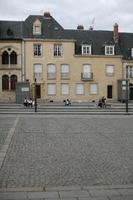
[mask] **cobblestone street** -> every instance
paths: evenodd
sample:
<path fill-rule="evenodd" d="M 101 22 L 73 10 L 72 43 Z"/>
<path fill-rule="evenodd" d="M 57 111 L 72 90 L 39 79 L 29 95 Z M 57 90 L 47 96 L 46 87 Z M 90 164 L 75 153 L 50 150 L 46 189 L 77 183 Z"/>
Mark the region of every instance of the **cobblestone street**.
<path fill-rule="evenodd" d="M 132 154 L 133 150 L 133 116 L 19 116 L 19 119 L 4 161 L 0 171 L 0 188 L 38 187 L 53 186 L 81 186 L 106 185 L 133 184 L 133 158 Z M 11 127 L 16 117 L 14 117 L 10 116 L 0 116 L 0 135 L 1 141 L 0 145 L 3 144 L 8 132 Z"/>

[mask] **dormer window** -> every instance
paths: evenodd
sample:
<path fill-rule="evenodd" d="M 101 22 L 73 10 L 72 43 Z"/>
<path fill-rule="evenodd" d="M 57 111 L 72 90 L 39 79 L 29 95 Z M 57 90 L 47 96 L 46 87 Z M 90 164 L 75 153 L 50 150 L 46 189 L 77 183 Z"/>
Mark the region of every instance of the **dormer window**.
<path fill-rule="evenodd" d="M 34 34 L 40 35 L 41 34 L 41 30 L 40 26 L 35 26 L 34 29 Z"/>
<path fill-rule="evenodd" d="M 91 45 L 82 45 L 82 55 L 91 55 Z"/>
<path fill-rule="evenodd" d="M 33 25 L 33 35 L 41 35 L 41 22 L 37 19 L 36 19 Z"/>
<path fill-rule="evenodd" d="M 114 55 L 114 46 L 105 46 L 105 55 Z"/>

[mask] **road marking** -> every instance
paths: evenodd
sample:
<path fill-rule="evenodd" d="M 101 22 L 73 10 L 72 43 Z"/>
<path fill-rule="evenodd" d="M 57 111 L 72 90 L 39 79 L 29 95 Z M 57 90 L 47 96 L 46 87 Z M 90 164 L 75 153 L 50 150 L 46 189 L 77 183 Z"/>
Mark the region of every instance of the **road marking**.
<path fill-rule="evenodd" d="M 15 129 L 19 120 L 19 116 L 17 116 L 12 127 L 11 128 L 5 140 L 5 142 L 2 147 L 0 151 L 0 170 L 3 164 L 3 162 L 5 158 L 7 152 L 10 144 L 15 131 Z"/>

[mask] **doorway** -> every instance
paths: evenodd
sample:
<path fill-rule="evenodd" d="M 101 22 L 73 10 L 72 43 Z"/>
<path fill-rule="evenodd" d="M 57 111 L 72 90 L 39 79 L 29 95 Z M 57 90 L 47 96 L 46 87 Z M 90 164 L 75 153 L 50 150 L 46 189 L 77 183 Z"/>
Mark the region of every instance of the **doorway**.
<path fill-rule="evenodd" d="M 133 100 L 133 84 L 131 82 L 130 85 L 130 97 L 129 95 L 130 100 Z"/>
<path fill-rule="evenodd" d="M 36 85 L 36 96 L 37 98 L 41 98 L 41 86 L 40 85 Z"/>
<path fill-rule="evenodd" d="M 112 85 L 108 85 L 107 88 L 107 98 L 112 98 Z"/>

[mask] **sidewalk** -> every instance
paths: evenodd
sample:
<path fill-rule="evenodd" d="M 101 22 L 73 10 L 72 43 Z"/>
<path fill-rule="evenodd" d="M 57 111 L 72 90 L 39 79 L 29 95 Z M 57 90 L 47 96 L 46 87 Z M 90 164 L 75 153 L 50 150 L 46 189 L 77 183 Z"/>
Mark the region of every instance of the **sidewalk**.
<path fill-rule="evenodd" d="M 133 200 L 133 185 L 113 185 L 111 186 L 91 186 L 87 187 L 73 186 L 50 187 L 38 188 L 16 188 L 0 189 L 0 200 Z"/>

